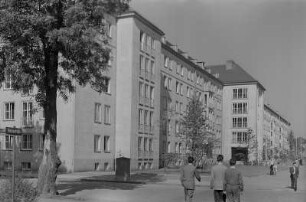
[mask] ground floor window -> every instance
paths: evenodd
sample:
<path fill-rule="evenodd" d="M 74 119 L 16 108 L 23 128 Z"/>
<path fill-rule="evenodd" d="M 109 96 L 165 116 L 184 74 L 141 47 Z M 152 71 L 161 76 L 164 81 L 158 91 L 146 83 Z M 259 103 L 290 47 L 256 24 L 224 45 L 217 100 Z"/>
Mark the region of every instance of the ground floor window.
<path fill-rule="evenodd" d="M 29 162 L 22 162 L 21 165 L 22 170 L 25 171 L 30 171 L 31 169 L 31 163 Z"/>

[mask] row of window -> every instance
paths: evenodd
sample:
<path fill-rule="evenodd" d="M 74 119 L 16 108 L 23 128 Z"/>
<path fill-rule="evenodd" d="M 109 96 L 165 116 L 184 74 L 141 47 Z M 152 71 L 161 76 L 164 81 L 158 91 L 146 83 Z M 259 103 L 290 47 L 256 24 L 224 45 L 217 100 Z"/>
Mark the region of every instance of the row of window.
<path fill-rule="evenodd" d="M 248 142 L 248 137 L 247 132 L 232 132 L 232 143 L 235 144 L 247 144 Z"/>
<path fill-rule="evenodd" d="M 95 123 L 102 123 L 102 107 L 101 103 L 95 103 L 95 107 L 94 120 Z M 104 123 L 107 124 L 111 124 L 111 107 L 108 105 L 104 105 Z"/>
<path fill-rule="evenodd" d="M 236 88 L 234 89 L 233 90 L 233 99 L 247 99 L 248 97 L 248 89 L 246 88 Z"/>
<path fill-rule="evenodd" d="M 148 34 L 143 32 L 144 31 L 140 31 L 140 49 L 143 51 L 147 51 L 156 50 L 156 45 L 157 41 L 152 37 Z"/>
<path fill-rule="evenodd" d="M 248 127 L 247 118 L 248 117 L 234 117 L 233 119 L 232 117 L 233 124 L 233 128 L 246 128 Z"/>
<path fill-rule="evenodd" d="M 138 137 L 138 151 L 151 151 L 149 152 L 153 151 L 153 138 L 143 137 Z"/>
<path fill-rule="evenodd" d="M 20 150 L 32 150 L 33 148 L 33 134 L 22 134 L 20 138 L 18 137 L 17 141 L 20 142 Z M 13 146 L 13 142 L 14 136 L 10 135 L 5 135 L 5 142 L 3 150 L 12 150 Z M 41 150 L 43 150 L 44 140 L 44 138 L 42 134 L 40 135 L 39 136 L 39 145 L 38 149 Z"/>
<path fill-rule="evenodd" d="M 235 114 L 247 114 L 248 112 L 248 107 L 246 102 L 242 102 L 244 103 L 233 103 L 232 108 L 232 113 Z"/>
<path fill-rule="evenodd" d="M 155 62 L 154 60 L 149 58 L 142 55 L 140 55 L 140 73 L 145 72 L 146 74 L 151 73 L 149 74 L 155 75 Z"/>
<path fill-rule="evenodd" d="M 139 81 L 139 97 L 142 98 L 147 98 L 151 100 L 154 100 L 154 87 L 149 84 L 142 82 L 144 81 Z"/>
<path fill-rule="evenodd" d="M 21 169 L 24 171 L 30 171 L 31 169 L 31 162 L 21 162 Z M 4 170 L 12 170 L 12 161 L 5 161 L 4 160 L 3 165 Z"/>
<path fill-rule="evenodd" d="M 138 121 L 138 125 L 141 126 L 143 125 L 152 127 L 154 125 L 153 120 L 153 111 L 148 110 L 140 108 L 139 111 Z"/>
<path fill-rule="evenodd" d="M 94 152 L 96 153 L 100 153 L 102 150 L 102 139 L 101 135 L 94 135 Z M 103 136 L 103 151 L 109 153 L 110 151 L 110 136 Z"/>
<path fill-rule="evenodd" d="M 33 123 L 33 103 L 31 102 L 23 102 L 22 105 L 22 118 L 23 116 L 22 122 L 23 120 L 23 125 L 32 125 Z M 15 120 L 15 103 L 13 102 L 5 102 L 4 105 L 4 120 Z"/>
<path fill-rule="evenodd" d="M 175 142 L 174 145 L 174 153 L 182 153 L 183 149 L 183 144 L 181 143 Z M 167 142 L 167 147 L 166 145 L 166 141 L 163 141 L 163 149 L 164 147 L 163 151 L 167 151 L 165 152 L 170 153 L 172 152 L 171 147 L 172 146 L 170 141 Z"/>

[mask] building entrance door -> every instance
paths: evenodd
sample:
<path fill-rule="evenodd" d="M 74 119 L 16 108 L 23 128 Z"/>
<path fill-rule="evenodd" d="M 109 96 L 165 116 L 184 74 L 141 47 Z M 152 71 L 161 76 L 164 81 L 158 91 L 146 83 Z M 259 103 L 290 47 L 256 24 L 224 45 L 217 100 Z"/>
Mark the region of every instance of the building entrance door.
<path fill-rule="evenodd" d="M 232 147 L 232 158 L 236 160 L 237 161 L 247 162 L 248 158 L 248 149 L 246 148 L 236 147 Z"/>

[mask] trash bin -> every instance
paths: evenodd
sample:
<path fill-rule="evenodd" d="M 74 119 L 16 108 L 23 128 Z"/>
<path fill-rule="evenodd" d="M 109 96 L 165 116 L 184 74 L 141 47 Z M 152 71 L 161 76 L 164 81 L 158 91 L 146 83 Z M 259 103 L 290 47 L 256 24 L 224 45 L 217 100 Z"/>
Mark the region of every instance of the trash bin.
<path fill-rule="evenodd" d="M 121 157 L 116 159 L 116 170 L 115 175 L 116 173 L 116 178 L 120 180 L 126 181 L 130 180 L 130 159 L 125 157 Z"/>

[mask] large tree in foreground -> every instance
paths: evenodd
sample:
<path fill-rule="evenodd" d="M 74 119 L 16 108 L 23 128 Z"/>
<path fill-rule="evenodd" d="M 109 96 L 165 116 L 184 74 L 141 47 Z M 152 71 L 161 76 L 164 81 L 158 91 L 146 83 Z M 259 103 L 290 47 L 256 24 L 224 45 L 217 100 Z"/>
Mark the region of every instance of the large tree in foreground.
<path fill-rule="evenodd" d="M 104 74 L 109 57 L 110 50 L 107 45 L 106 27 L 105 14 L 115 15 L 127 9 L 129 0 L 0 0 L 0 37 L 1 43 L 0 62 L 0 81 L 2 82 L 6 78 L 12 78 L 12 89 L 18 92 L 29 90 L 35 86 L 38 90 L 35 96 L 37 102 L 43 107 L 45 114 L 45 122 L 44 126 L 45 138 L 43 156 L 39 171 L 38 182 L 37 186 L 39 193 L 48 194 L 56 194 L 55 182 L 60 161 L 58 157 L 56 145 L 57 131 L 57 108 L 56 104 L 57 96 L 59 95 L 66 99 L 75 89 L 74 83 L 84 86 L 88 84 L 98 92 L 102 92 L 105 88 L 103 81 Z"/>

